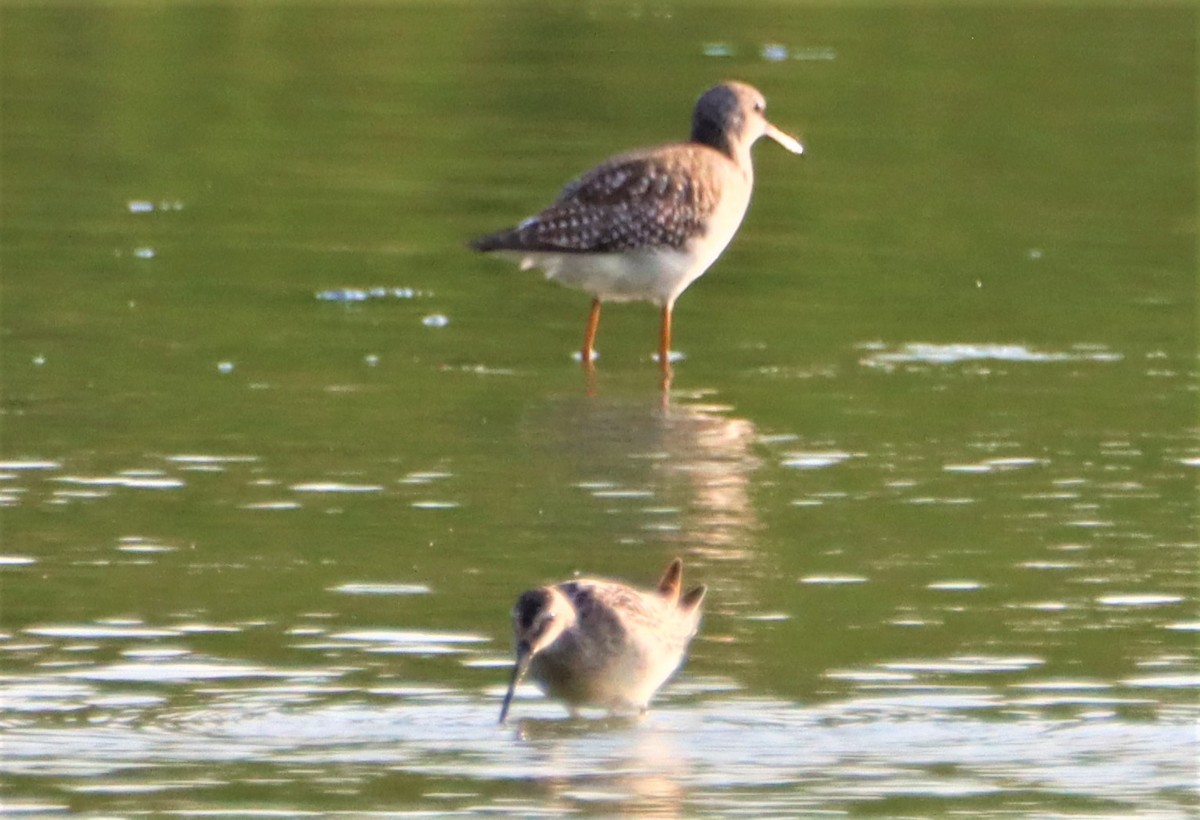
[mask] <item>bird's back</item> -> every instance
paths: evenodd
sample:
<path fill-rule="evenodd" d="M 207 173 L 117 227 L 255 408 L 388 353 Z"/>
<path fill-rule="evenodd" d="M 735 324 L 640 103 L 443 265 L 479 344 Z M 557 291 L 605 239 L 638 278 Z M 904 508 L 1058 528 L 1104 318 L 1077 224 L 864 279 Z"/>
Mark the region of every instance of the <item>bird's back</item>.
<path fill-rule="evenodd" d="M 549 207 L 513 228 L 476 239 L 469 246 L 480 251 L 516 251 L 563 254 L 580 253 L 610 253 L 648 248 L 681 249 L 692 239 L 703 235 L 721 200 L 722 191 L 738 174 L 736 166 L 726 157 L 708 146 L 692 143 L 681 143 L 624 154 L 610 159 L 567 184 Z"/>
<path fill-rule="evenodd" d="M 655 592 L 643 592 L 623 584 L 600 580 L 581 580 L 562 583 L 556 588 L 566 596 L 576 610 L 576 623 L 553 644 L 536 657 L 530 673 L 548 693 L 580 706 L 587 704 L 623 709 L 643 709 L 653 694 L 677 668 L 700 619 L 696 609 L 687 612 Z"/>

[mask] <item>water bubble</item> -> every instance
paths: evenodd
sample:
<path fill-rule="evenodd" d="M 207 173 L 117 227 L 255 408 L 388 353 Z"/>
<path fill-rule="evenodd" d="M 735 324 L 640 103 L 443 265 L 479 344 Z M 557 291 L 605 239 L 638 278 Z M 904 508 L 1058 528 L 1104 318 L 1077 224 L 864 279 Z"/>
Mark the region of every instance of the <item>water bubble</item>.
<path fill-rule="evenodd" d="M 358 288 L 352 287 L 323 290 L 316 293 L 315 297 L 320 301 L 353 302 L 390 298 L 410 299 L 429 294 L 420 292 L 410 287 L 396 287 L 375 286 L 368 288 Z"/>
<path fill-rule="evenodd" d="M 223 361 L 218 363 L 217 368 L 220 373 L 225 374 L 231 373 L 235 368 L 234 362 L 230 361 Z"/>
<path fill-rule="evenodd" d="M 153 248 L 142 246 L 134 249 L 133 252 L 134 256 L 141 259 L 151 259 L 156 256 L 156 252 Z"/>
<path fill-rule="evenodd" d="M 449 318 L 442 314 L 432 314 L 425 316 L 422 320 L 422 324 L 427 327 L 434 328 L 439 328 L 447 326 L 449 323 Z"/>
<path fill-rule="evenodd" d="M 321 291 L 316 294 L 316 298 L 323 301 L 350 302 L 365 301 L 368 297 L 367 293 L 360 289 L 347 288 L 349 289 L 338 289 Z"/>
<path fill-rule="evenodd" d="M 817 469 L 835 465 L 853 457 L 851 453 L 840 451 L 814 451 L 810 452 L 796 452 L 788 453 L 781 466 L 798 469 Z"/>
<path fill-rule="evenodd" d="M 789 51 L 787 47 L 781 44 L 773 43 L 769 43 L 762 46 L 760 53 L 763 59 L 769 62 L 780 62 L 789 59 Z"/>
<path fill-rule="evenodd" d="M 48 460 L 36 459 L 17 459 L 0 461 L 0 470 L 46 470 L 57 469 L 62 466 L 61 462 Z"/>
<path fill-rule="evenodd" d="M 1151 593 L 1132 593 L 1128 594 L 1113 594 L 1097 597 L 1097 603 L 1106 606 L 1144 607 L 1174 604 L 1183 601 L 1183 597 L 1175 594 Z"/>
<path fill-rule="evenodd" d="M 836 59 L 836 50 L 828 47 L 808 47 L 793 50 L 791 55 L 793 60 L 812 61 L 826 61 Z"/>
<path fill-rule="evenodd" d="M 965 579 L 961 580 L 956 579 L 933 582 L 927 585 L 928 589 L 940 591 L 972 591 L 982 589 L 985 585 L 978 581 Z"/>
<path fill-rule="evenodd" d="M 429 500 L 411 502 L 411 506 L 415 509 L 430 510 L 435 510 L 454 509 L 460 506 L 457 502 L 451 501 Z"/>
<path fill-rule="evenodd" d="M 408 595 L 427 594 L 432 591 L 428 585 L 417 583 L 392 583 L 364 582 L 360 583 L 350 582 L 326 589 L 331 592 L 356 595 Z"/>
<path fill-rule="evenodd" d="M 156 211 L 181 211 L 184 207 L 184 203 L 180 200 L 163 200 L 156 204 L 149 200 L 139 199 L 127 201 L 127 209 L 130 213 L 137 214 L 151 213 Z"/>
<path fill-rule="evenodd" d="M 858 575 L 826 574 L 805 576 L 799 579 L 799 583 L 818 585 L 850 585 L 866 583 L 868 579 L 864 576 Z"/>
<path fill-rule="evenodd" d="M 344 482 L 328 481 L 316 481 L 295 484 L 290 487 L 294 492 L 311 493 L 373 493 L 380 492 L 384 489 L 381 485 L 363 484 L 356 484 Z"/>

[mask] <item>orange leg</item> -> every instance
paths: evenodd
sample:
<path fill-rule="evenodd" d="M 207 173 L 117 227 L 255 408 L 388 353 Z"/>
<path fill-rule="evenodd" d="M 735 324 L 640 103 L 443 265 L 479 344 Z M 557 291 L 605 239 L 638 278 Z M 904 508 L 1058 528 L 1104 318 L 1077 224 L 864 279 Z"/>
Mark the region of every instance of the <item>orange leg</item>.
<path fill-rule="evenodd" d="M 586 327 L 583 345 L 581 352 L 581 361 L 586 364 L 592 363 L 594 356 L 594 343 L 597 332 L 600 317 L 601 303 L 600 298 L 593 298 Z"/>
<path fill-rule="evenodd" d="M 668 304 L 663 306 L 661 314 L 660 334 L 659 341 L 659 364 L 664 368 L 669 367 L 670 361 L 671 328 L 672 316 L 672 305 Z"/>
<path fill-rule="evenodd" d="M 659 347 L 660 387 L 664 409 L 666 409 L 673 374 L 670 359 L 672 305 L 668 304 L 662 308 L 661 317 Z"/>

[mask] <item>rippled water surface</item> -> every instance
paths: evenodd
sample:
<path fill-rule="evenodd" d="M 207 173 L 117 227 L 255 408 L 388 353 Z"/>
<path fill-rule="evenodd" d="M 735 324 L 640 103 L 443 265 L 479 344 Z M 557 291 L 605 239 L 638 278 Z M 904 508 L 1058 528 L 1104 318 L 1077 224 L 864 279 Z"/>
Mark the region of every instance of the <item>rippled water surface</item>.
<path fill-rule="evenodd" d="M 540 814 L 1185 817 L 1200 811 L 1197 636 L 1196 13 L 1190 6 L 1036 8 L 718 6 L 596 2 L 563 5 L 5 7 L 0 24 L 3 411 L 0 444 L 0 805 L 12 816 Z M 594 379 L 574 361 L 588 300 L 463 249 L 465 238 L 515 221 L 549 200 L 562 182 L 610 152 L 683 135 L 694 96 L 720 77 L 742 77 L 766 91 L 774 122 L 806 140 L 803 161 L 761 144 L 755 204 L 733 248 L 677 305 L 674 379 L 664 394 L 653 362 L 656 311 L 637 305 L 606 308 Z M 510 666 L 508 611 L 521 589 L 583 573 L 649 584 L 676 554 L 689 581 L 709 585 L 704 622 L 685 666 L 641 721 L 590 714 L 575 720 L 528 685 L 518 689 L 509 726 L 495 725 Z"/>

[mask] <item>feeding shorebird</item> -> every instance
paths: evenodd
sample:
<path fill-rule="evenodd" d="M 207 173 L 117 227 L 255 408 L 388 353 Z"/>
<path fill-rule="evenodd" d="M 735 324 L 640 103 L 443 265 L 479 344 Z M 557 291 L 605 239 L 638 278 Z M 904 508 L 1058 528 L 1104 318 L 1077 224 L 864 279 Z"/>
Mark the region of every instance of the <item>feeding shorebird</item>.
<path fill-rule="evenodd" d="M 612 712 L 645 712 L 653 695 L 681 665 L 687 646 L 697 630 L 706 587 L 698 585 L 681 595 L 682 561 L 676 558 L 668 565 L 655 590 L 642 591 L 619 582 L 599 579 L 579 579 L 529 590 L 521 595 L 513 609 L 513 628 L 516 645 L 516 661 L 500 713 L 501 724 L 506 718 L 517 685 L 527 673 L 547 695 L 565 701 L 574 715 L 581 706 L 603 707 Z"/>
<path fill-rule="evenodd" d="M 803 145 L 765 119 L 765 99 L 757 89 L 739 82 L 726 82 L 709 89 L 699 98 L 694 109 L 690 141 L 631 152 L 611 158 L 567 184 L 549 207 L 512 228 L 471 240 L 469 247 L 482 252 L 496 252 L 518 259 L 522 268 L 543 267 L 547 278 L 593 294 L 580 357 L 585 364 L 592 364 L 602 301 L 651 301 L 661 308 L 658 359 L 665 372 L 669 365 L 673 305 L 682 292 L 713 264 L 733 238 L 748 208 L 753 186 L 752 145 L 761 137 L 768 136 L 793 153 L 803 154 Z"/>

